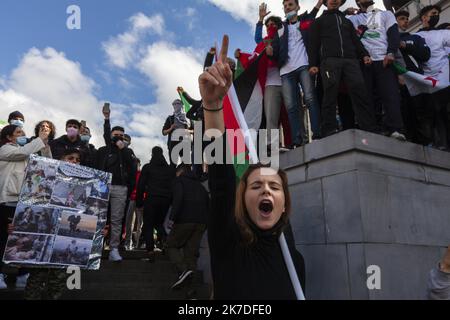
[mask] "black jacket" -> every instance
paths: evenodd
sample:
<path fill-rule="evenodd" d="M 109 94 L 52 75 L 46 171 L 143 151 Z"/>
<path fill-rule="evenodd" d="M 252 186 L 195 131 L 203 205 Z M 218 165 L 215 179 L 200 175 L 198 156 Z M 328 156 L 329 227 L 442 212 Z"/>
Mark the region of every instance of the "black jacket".
<path fill-rule="evenodd" d="M 150 199 L 152 197 L 163 197 L 171 199 L 172 197 L 173 180 L 175 177 L 175 169 L 167 164 L 164 159 L 164 163 L 155 163 L 152 159 L 149 163 L 143 166 L 140 177 L 138 182 L 136 198 L 136 203 L 137 207 L 142 207 L 144 200 L 144 193 L 148 194 L 147 195 L 147 199 Z"/>
<path fill-rule="evenodd" d="M 279 67 L 281 68 L 288 62 L 289 56 L 288 50 L 289 46 L 288 42 L 289 36 L 289 22 L 284 20 L 283 24 L 283 28 L 278 31 L 275 36 L 272 42 L 273 52 L 273 56 L 269 57 L 277 62 Z M 310 25 L 314 20 L 318 12 L 318 8 L 314 8 L 309 14 L 306 12 L 297 17 L 300 24 L 300 30 L 305 47 L 308 48 L 309 42 L 308 38 L 309 28 Z M 280 32 L 282 34 L 280 37 Z"/>
<path fill-rule="evenodd" d="M 308 55 L 310 67 L 318 67 L 321 60 L 330 57 L 347 58 L 351 59 L 362 58 L 369 55 L 358 37 L 355 29 L 351 21 L 347 19 L 343 13 L 338 10 L 326 11 L 319 18 L 315 20 L 311 27 L 309 36 L 310 42 L 308 49 Z"/>
<path fill-rule="evenodd" d="M 305 283 L 305 269 L 303 257 L 295 248 L 292 234 L 288 226 L 277 225 L 272 230 L 262 231 L 255 227 L 253 229 L 257 238 L 256 243 L 249 246 L 242 245 L 241 236 L 234 215 L 236 180 L 234 169 L 232 165 L 220 165 L 214 164 L 209 167 L 209 182 L 211 197 L 211 205 L 207 223 L 212 273 L 214 284 L 214 298 L 220 300 L 224 299 L 231 300 L 296 300 L 295 294 L 278 240 L 279 231 L 284 229 L 289 249 L 299 278 L 303 288 Z"/>
<path fill-rule="evenodd" d="M 53 158 L 59 160 L 60 160 L 66 150 L 71 149 L 75 149 L 80 152 L 81 160 L 81 165 L 89 167 L 95 167 L 95 158 L 91 158 L 91 153 L 87 144 L 82 141 L 79 136 L 73 143 L 68 138 L 66 134 L 60 137 L 49 142 Z"/>
<path fill-rule="evenodd" d="M 173 188 L 173 197 L 171 215 L 171 220 L 178 224 L 185 223 L 191 223 L 206 224 L 206 216 L 208 211 L 209 197 L 207 192 L 194 172 L 189 172 L 175 178 Z"/>
<path fill-rule="evenodd" d="M 414 72 L 418 73 L 423 74 L 422 64 L 430 59 L 431 52 L 424 39 L 418 35 L 408 33 L 406 32 L 400 32 L 400 40 L 406 42 L 406 48 L 400 48 L 400 51 L 405 62 L 407 69 Z"/>
<path fill-rule="evenodd" d="M 112 185 L 128 186 L 128 192 L 131 193 L 135 185 L 136 169 L 137 171 L 135 160 L 134 162 L 132 151 L 127 148 L 120 149 L 112 143 L 108 146 L 101 147 L 96 154 L 96 164 L 95 168 L 107 172 L 112 173 Z"/>

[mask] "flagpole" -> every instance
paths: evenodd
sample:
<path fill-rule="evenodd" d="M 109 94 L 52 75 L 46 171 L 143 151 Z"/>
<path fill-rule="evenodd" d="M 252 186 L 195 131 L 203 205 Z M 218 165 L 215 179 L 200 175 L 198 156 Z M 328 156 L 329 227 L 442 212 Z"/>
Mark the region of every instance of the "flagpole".
<path fill-rule="evenodd" d="M 288 269 L 288 272 L 298 301 L 299 300 L 306 300 L 297 274 L 292 258 L 291 254 L 290 254 L 284 234 L 282 232 L 279 238 L 279 241 L 285 262 Z"/>

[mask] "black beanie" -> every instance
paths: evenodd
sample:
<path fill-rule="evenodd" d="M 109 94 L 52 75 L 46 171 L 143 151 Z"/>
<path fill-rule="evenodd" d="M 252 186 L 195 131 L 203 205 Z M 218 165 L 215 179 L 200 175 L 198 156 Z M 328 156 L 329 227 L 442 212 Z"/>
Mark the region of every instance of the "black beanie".
<path fill-rule="evenodd" d="M 15 112 L 10 113 L 8 118 L 8 122 L 10 122 L 12 119 L 19 118 L 23 119 L 25 122 L 25 119 L 22 113 L 18 111 L 13 111 Z"/>

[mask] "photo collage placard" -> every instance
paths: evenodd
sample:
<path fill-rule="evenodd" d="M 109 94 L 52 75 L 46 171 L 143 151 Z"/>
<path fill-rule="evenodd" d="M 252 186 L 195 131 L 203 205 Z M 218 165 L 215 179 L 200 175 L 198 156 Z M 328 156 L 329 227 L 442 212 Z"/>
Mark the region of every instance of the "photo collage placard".
<path fill-rule="evenodd" d="M 93 169 L 56 160 L 32 155 L 29 161 L 13 222 L 15 232 L 9 236 L 3 260 L 7 264 L 22 266 L 36 266 L 58 268 L 74 265 L 84 269 L 99 270 L 103 244 L 102 231 L 106 224 L 109 199 L 109 190 L 112 178 L 111 174 Z"/>

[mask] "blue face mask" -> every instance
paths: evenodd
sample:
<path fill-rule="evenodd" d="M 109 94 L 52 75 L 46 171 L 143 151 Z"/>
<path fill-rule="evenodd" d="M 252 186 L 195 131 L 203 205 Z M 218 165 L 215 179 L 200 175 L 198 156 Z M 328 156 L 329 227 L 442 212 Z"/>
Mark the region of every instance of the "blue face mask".
<path fill-rule="evenodd" d="M 23 128 L 24 124 L 24 121 L 16 119 L 15 120 L 11 120 L 10 124 L 13 125 L 15 125 L 21 128 Z"/>
<path fill-rule="evenodd" d="M 28 142 L 28 138 L 24 136 L 20 136 L 22 137 L 18 137 L 16 140 L 16 142 L 19 146 L 23 146 Z"/>
<path fill-rule="evenodd" d="M 90 141 L 91 137 L 90 135 L 81 135 L 80 137 L 82 142 L 88 143 Z"/>

